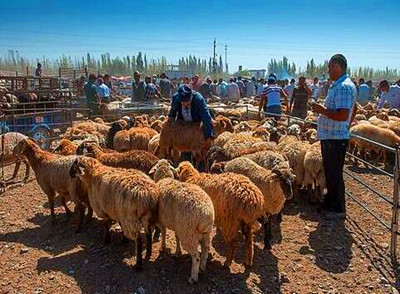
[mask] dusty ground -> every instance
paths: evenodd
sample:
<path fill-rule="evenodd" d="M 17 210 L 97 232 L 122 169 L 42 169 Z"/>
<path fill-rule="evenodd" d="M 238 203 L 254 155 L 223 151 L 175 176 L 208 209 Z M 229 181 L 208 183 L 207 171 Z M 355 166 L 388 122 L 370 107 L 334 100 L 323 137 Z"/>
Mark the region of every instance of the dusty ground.
<path fill-rule="evenodd" d="M 190 267 L 190 257 L 186 255 L 176 258 L 169 254 L 159 256 L 160 243 L 155 243 L 152 257 L 140 274 L 131 269 L 135 261 L 132 243 L 123 243 L 117 231 L 113 235 L 113 242 L 107 246 L 103 243 L 101 221 L 96 220 L 85 226 L 82 233 L 74 234 L 72 227 L 73 220 L 66 217 L 62 207 L 57 208 L 57 224 L 52 226 L 46 197 L 33 178 L 27 185 L 10 189 L 0 197 L 0 293 L 146 293 L 395 293 L 398 279 L 389 257 L 390 236 L 380 224 L 352 201 L 348 200 L 348 216 L 345 222 L 332 222 L 320 218 L 315 207 L 302 203 L 289 203 L 285 209 L 280 230 L 276 223 L 273 228 L 274 240 L 273 249 L 269 252 L 264 251 L 261 231 L 256 236 L 254 266 L 248 270 L 243 267 L 243 246 L 239 250 L 238 255 L 230 270 L 224 268 L 224 247 L 220 234 L 216 232 L 206 274 L 201 274 L 199 284 L 192 286 L 187 283 Z M 347 181 L 349 190 L 390 224 L 391 207 L 352 181 Z M 349 170 L 357 174 L 372 187 L 378 188 L 391 198 L 393 182 L 387 177 L 375 174 L 363 168 L 356 168 L 350 166 Z M 174 248 L 173 234 L 169 234 L 168 247 Z"/>

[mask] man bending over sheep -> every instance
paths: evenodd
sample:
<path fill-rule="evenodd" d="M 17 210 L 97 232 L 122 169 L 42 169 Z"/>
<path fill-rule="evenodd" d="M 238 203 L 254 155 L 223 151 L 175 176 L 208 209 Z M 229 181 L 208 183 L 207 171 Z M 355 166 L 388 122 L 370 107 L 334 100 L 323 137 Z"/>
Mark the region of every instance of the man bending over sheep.
<path fill-rule="evenodd" d="M 183 85 L 179 87 L 178 92 L 173 95 L 172 99 L 171 108 L 168 117 L 169 120 L 182 120 L 186 122 L 202 122 L 204 126 L 204 134 L 205 138 L 204 143 L 204 148 L 207 149 L 211 146 L 211 141 L 214 136 L 214 132 L 213 128 L 212 119 L 208 107 L 204 98 L 199 92 L 194 91 L 187 85 Z M 191 152 L 183 152 L 182 154 L 183 160 L 191 161 Z"/>
<path fill-rule="evenodd" d="M 326 180 L 327 194 L 324 199 L 323 208 L 326 217 L 345 218 L 346 214 L 345 199 L 345 186 L 343 178 L 343 170 L 347 146 L 350 134 L 349 129 L 350 124 L 356 113 L 356 104 L 357 90 L 354 84 L 346 73 L 347 67 L 347 61 L 345 57 L 340 54 L 333 55 L 328 64 L 328 71 L 333 83 L 330 88 L 327 96 L 324 105 L 313 103 L 311 106 L 313 111 L 320 114 L 318 118 L 317 127 L 317 137 L 321 142 L 321 150 Z"/>

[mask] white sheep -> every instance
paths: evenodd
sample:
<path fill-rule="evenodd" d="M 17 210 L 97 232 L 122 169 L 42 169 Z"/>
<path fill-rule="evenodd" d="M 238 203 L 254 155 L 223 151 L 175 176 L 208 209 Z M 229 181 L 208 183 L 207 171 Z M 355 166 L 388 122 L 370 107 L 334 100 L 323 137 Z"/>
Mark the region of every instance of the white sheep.
<path fill-rule="evenodd" d="M 321 201 L 322 192 L 326 187 L 326 181 L 321 151 L 321 146 L 319 141 L 310 146 L 305 155 L 304 160 L 304 171 L 305 169 L 304 178 L 304 186 L 307 187 L 307 193 L 310 200 L 313 201 L 317 200 Z M 316 199 L 311 199 L 312 194 Z M 314 187 L 314 194 L 312 192 Z"/>
<path fill-rule="evenodd" d="M 180 242 L 184 248 L 192 257 L 192 264 L 191 275 L 189 279 L 189 283 L 193 283 L 198 281 L 199 267 L 203 272 L 206 268 L 206 263 L 213 235 L 214 213 L 214 209 L 212 201 L 208 195 L 198 186 L 193 184 L 181 182 L 173 179 L 176 172 L 166 159 L 162 159 L 151 169 L 150 174 L 153 174 L 160 192 L 158 207 L 158 225 L 160 226 L 162 234 L 162 249 L 166 250 L 166 228 L 174 230 L 177 242 L 176 254 L 181 254 Z M 201 247 L 201 256 L 198 249 L 199 244 Z"/>

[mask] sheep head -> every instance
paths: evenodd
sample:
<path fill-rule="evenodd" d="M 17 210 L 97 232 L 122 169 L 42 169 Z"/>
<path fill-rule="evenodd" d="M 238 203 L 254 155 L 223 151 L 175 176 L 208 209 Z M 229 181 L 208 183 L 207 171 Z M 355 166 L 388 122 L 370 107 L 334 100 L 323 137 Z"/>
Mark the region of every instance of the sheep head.
<path fill-rule="evenodd" d="M 153 122 L 152 123 L 150 127 L 155 130 L 159 133 L 160 133 L 163 126 L 163 122 L 159 120 L 157 120 Z"/>
<path fill-rule="evenodd" d="M 218 115 L 213 123 L 216 134 L 218 134 L 218 135 L 226 131 L 233 133 L 234 132 L 234 128 L 232 123 L 230 119 L 225 117 L 221 115 Z"/>
<path fill-rule="evenodd" d="M 160 180 L 164 178 L 171 178 L 173 179 L 178 177 L 177 171 L 175 169 L 172 165 L 171 161 L 165 159 L 161 159 L 153 165 L 153 166 L 149 172 L 150 173 L 148 174 L 153 176 L 154 181 L 158 182 Z"/>
<path fill-rule="evenodd" d="M 28 139 L 23 139 L 19 141 L 17 145 L 15 146 L 13 150 L 13 154 L 14 156 L 19 157 L 25 153 L 29 148 L 35 148 L 33 149 L 39 148 L 40 150 L 40 148 L 32 138 L 26 138 Z"/>
<path fill-rule="evenodd" d="M 388 113 L 389 116 L 393 116 L 400 117 L 400 111 L 397 109 L 390 109 Z"/>
<path fill-rule="evenodd" d="M 270 141 L 270 134 L 267 129 L 266 127 L 260 126 L 253 132 L 252 136 L 255 137 L 260 138 L 267 142 Z"/>
<path fill-rule="evenodd" d="M 218 162 L 230 160 L 225 150 L 222 148 L 218 146 L 214 146 L 210 148 L 206 156 L 207 166 L 211 166 L 214 162 Z"/>
<path fill-rule="evenodd" d="M 290 135 L 299 136 L 301 132 L 301 129 L 299 125 L 295 124 L 292 125 L 287 128 L 287 134 Z"/>
<path fill-rule="evenodd" d="M 381 112 L 379 113 L 378 114 L 377 112 L 376 117 L 384 121 L 389 121 L 389 117 L 387 113 L 385 112 Z"/>
<path fill-rule="evenodd" d="M 80 158 L 77 158 L 72 165 L 69 171 L 71 178 L 76 178 L 77 176 L 81 176 L 85 175 L 85 168 L 83 164 L 82 163 Z"/>
<path fill-rule="evenodd" d="M 103 124 L 105 123 L 103 119 L 99 117 L 96 118 L 95 117 L 93 121 L 96 123 Z"/>
<path fill-rule="evenodd" d="M 181 162 L 176 170 L 177 173 L 180 181 L 186 181 L 191 177 L 199 175 L 199 172 L 195 169 L 191 163 L 187 161 L 182 161 L 184 162 Z"/>
<path fill-rule="evenodd" d="M 210 169 L 210 173 L 214 173 L 219 174 L 223 173 L 225 168 L 226 162 L 214 162 L 211 167 Z"/>
<path fill-rule="evenodd" d="M 66 139 L 62 139 L 59 143 L 57 147 L 54 148 L 53 152 L 56 153 L 63 150 L 66 146 L 68 146 L 73 143 L 70 140 Z"/>
<path fill-rule="evenodd" d="M 293 192 L 292 185 L 295 179 L 295 175 L 292 172 L 290 168 L 273 167 L 272 172 L 279 176 L 281 183 L 282 190 L 284 191 L 286 199 L 289 200 L 293 197 Z"/>
<path fill-rule="evenodd" d="M 100 148 L 95 141 L 83 141 L 78 147 L 76 154 L 79 155 L 95 154 L 97 152 L 102 150 Z"/>
<path fill-rule="evenodd" d="M 311 144 L 315 143 L 317 140 L 317 131 L 314 129 L 310 129 L 306 131 L 306 137 L 307 141 Z"/>

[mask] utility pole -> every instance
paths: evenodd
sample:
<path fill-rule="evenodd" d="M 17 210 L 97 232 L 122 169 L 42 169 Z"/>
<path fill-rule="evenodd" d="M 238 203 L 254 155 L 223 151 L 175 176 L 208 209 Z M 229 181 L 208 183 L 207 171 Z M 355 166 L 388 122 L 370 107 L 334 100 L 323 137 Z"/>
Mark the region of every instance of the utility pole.
<path fill-rule="evenodd" d="M 214 39 L 213 52 L 213 63 L 212 67 L 213 73 L 213 78 L 215 78 L 216 70 L 216 39 Z"/>
<path fill-rule="evenodd" d="M 228 73 L 228 69 L 227 56 L 227 45 L 225 45 L 225 72 Z"/>

